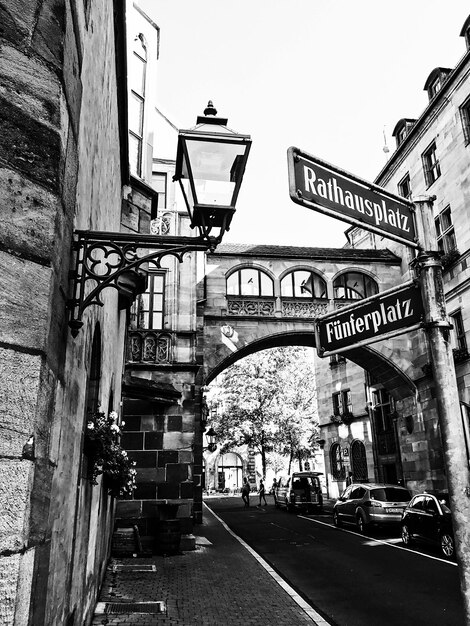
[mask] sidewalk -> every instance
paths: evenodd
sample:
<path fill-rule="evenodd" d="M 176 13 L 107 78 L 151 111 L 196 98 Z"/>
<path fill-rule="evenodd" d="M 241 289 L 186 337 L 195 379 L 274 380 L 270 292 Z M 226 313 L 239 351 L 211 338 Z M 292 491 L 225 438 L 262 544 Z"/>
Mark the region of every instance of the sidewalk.
<path fill-rule="evenodd" d="M 258 557 L 253 554 L 250 548 L 243 544 L 206 507 L 203 525 L 197 527 L 197 549 L 170 557 L 133 558 L 111 559 L 93 620 L 93 626 L 262 626 L 328 626 L 328 624 Z M 158 605 L 136 605 L 136 603 L 156 603 L 163 600 L 163 613 L 148 613 L 159 609 Z M 106 603 L 114 603 L 113 613 L 105 613 Z"/>

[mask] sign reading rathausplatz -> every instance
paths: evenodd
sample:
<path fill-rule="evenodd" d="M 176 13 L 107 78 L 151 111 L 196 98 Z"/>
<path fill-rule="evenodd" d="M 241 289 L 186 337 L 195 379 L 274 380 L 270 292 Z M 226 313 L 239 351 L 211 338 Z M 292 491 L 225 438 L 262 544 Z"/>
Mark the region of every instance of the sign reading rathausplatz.
<path fill-rule="evenodd" d="M 319 355 L 324 357 L 357 347 L 399 335 L 419 328 L 423 320 L 424 310 L 419 285 L 414 281 L 409 281 L 401 285 L 317 318 L 316 323 L 316 344 Z"/>
<path fill-rule="evenodd" d="M 303 152 L 292 146 L 288 151 L 289 191 L 291 199 L 298 204 L 352 224 L 412 247 L 418 247 L 415 224 L 413 203 L 404 198 L 392 194 L 386 190 Z"/>

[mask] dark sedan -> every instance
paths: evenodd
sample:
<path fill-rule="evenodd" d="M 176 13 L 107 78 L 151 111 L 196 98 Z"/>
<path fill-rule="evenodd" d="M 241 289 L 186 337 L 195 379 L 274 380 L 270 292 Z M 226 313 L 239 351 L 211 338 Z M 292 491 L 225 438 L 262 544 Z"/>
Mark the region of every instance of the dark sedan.
<path fill-rule="evenodd" d="M 415 495 L 403 513 L 401 524 L 403 543 L 408 546 L 416 539 L 438 545 L 442 554 L 447 558 L 453 558 L 455 553 L 451 514 L 448 504 L 448 499 L 446 495 L 435 495 L 427 493 Z"/>

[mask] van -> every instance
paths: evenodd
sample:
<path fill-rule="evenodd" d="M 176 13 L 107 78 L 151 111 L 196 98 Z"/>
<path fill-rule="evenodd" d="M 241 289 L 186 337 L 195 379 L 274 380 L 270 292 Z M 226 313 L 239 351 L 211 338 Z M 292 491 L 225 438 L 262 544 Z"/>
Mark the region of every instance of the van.
<path fill-rule="evenodd" d="M 275 492 L 276 507 L 285 507 L 287 511 L 292 512 L 296 510 L 311 511 L 309 510 L 321 511 L 323 506 L 323 500 L 319 478 L 322 474 L 321 472 L 303 471 L 292 472 L 289 477 L 281 477 L 278 482 Z"/>

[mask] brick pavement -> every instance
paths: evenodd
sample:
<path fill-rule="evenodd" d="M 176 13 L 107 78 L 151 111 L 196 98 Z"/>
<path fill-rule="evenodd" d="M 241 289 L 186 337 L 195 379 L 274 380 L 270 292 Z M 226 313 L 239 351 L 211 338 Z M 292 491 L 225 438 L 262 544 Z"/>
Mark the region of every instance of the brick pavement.
<path fill-rule="evenodd" d="M 165 601 L 167 611 L 163 614 L 126 613 L 120 614 L 94 614 L 92 626 L 261 626 L 265 625 L 278 626 L 327 625 L 317 614 L 314 620 L 268 572 L 249 551 L 234 538 L 208 510 L 202 525 L 198 527 L 197 549 L 176 556 L 164 557 L 111 559 L 100 597 L 100 603 L 108 602 L 119 603 Z M 155 566 L 155 571 L 118 571 L 129 566 Z"/>

